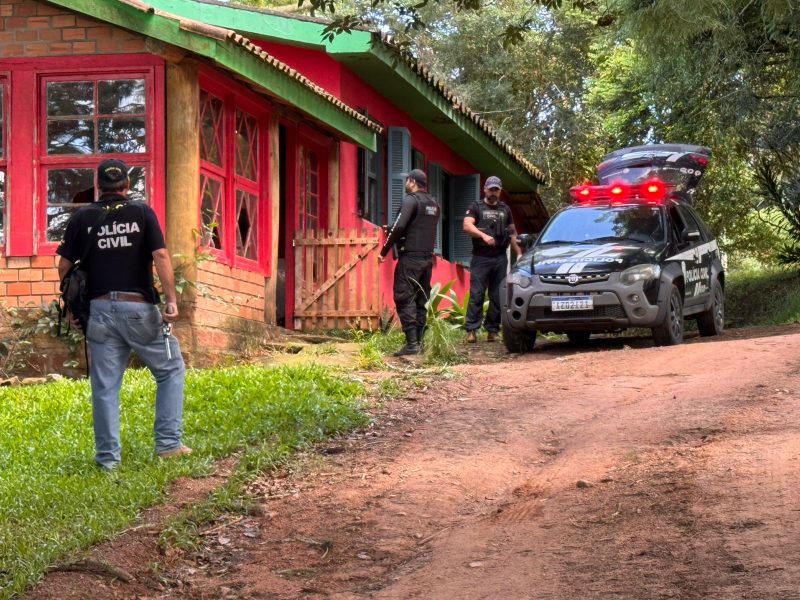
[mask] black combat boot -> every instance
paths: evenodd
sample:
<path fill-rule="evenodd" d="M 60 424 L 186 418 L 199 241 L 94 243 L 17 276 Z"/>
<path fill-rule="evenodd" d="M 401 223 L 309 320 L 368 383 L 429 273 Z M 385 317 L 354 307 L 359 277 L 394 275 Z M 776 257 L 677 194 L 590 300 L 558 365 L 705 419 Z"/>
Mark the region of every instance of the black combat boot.
<path fill-rule="evenodd" d="M 421 326 L 417 326 L 417 330 L 418 340 L 419 343 L 421 348 L 423 347 L 424 343 L 425 332 L 427 331 L 427 327 L 428 326 L 425 325 Z"/>
<path fill-rule="evenodd" d="M 419 354 L 421 351 L 421 347 L 419 341 L 418 332 L 416 327 L 405 329 L 406 342 L 405 346 L 395 353 L 394 356 L 398 357 L 402 356 Z"/>

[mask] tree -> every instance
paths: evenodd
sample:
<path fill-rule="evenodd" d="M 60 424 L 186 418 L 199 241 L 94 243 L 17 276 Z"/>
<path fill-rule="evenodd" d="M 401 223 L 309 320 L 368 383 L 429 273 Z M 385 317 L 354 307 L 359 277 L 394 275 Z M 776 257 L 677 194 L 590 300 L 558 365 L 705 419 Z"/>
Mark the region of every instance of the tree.
<path fill-rule="evenodd" d="M 425 63 L 460 96 L 547 173 L 551 184 L 542 194 L 551 210 L 566 201 L 568 187 L 593 174 L 593 167 L 606 152 L 631 144 L 665 142 L 695 143 L 711 147 L 715 155 L 695 204 L 732 254 L 754 252 L 763 258 L 774 251 L 775 235 L 765 235 L 765 222 L 757 216 L 767 201 L 779 207 L 774 194 L 766 193 L 758 166 L 771 163 L 784 180 L 797 165 L 797 155 L 784 151 L 800 139 L 800 9 L 785 0 L 698 2 L 694 0 L 610 0 L 606 2 L 546 0 L 499 0 L 488 4 L 478 0 L 424 0 L 408 5 L 399 0 L 301 0 L 299 4 L 339 16 L 329 29 L 332 34 L 359 23 L 369 23 L 394 35 L 399 47 Z"/>

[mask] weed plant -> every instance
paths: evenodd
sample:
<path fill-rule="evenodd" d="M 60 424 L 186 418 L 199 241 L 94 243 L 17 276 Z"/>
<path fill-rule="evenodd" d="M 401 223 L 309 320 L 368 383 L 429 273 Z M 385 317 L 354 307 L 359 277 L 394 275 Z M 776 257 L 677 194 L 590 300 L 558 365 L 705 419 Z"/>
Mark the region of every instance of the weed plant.
<path fill-rule="evenodd" d="M 371 333 L 366 333 L 356 340 L 361 344 L 358 357 L 358 364 L 359 368 L 369 370 L 379 370 L 387 367 L 383 357 L 398 350 L 403 344 L 404 336 L 399 332 L 393 329 L 385 334 L 379 332 Z"/>
<path fill-rule="evenodd" d="M 381 381 L 378 386 L 378 397 L 382 400 L 392 399 L 402 395 L 404 391 L 402 387 L 395 378 L 389 378 Z"/>
<path fill-rule="evenodd" d="M 443 365 L 455 364 L 465 362 L 467 358 L 467 354 L 464 349 L 463 330 L 460 325 L 454 324 L 448 319 L 436 317 L 432 318 L 429 316 L 427 329 L 423 343 L 425 360 L 426 364 Z"/>
<path fill-rule="evenodd" d="M 186 443 L 195 449 L 193 456 L 162 461 L 154 456 L 152 433 L 154 383 L 146 371 L 128 370 L 121 393 L 123 462 L 119 470 L 107 473 L 94 468 L 89 381 L 62 381 L 30 387 L 0 388 L 0 548 L 0 598 L 9 598 L 40 578 L 49 565 L 114 535 L 133 521 L 141 510 L 164 498 L 168 485 L 178 477 L 208 475 L 213 460 L 243 451 L 241 471 L 246 474 L 265 469 L 292 451 L 367 423 L 359 398 L 364 394 L 362 385 L 316 365 L 273 368 L 250 366 L 187 373 L 184 422 Z M 232 491 L 223 487 L 217 494 L 233 505 L 240 501 Z"/>

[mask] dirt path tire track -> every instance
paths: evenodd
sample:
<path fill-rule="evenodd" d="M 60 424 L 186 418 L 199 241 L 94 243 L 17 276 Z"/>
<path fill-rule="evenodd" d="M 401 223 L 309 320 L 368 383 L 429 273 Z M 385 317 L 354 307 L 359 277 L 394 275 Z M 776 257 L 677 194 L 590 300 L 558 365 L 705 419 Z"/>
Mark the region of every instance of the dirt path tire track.
<path fill-rule="evenodd" d="M 212 536 L 205 551 L 196 555 L 154 556 L 145 565 L 140 555 L 129 565 L 119 543 L 98 550 L 99 555 L 138 577 L 135 583 L 105 582 L 90 574 L 51 574 L 29 598 L 73 598 L 92 586 L 94 598 L 421 598 L 432 599 L 715 598 L 800 599 L 799 454 L 800 334 L 778 336 L 693 342 L 674 348 L 632 347 L 591 343 L 576 350 L 559 345 L 497 363 L 457 367 L 463 377 L 449 382 L 439 381 L 413 399 L 390 402 L 375 429 L 348 439 L 346 452 L 314 459 L 301 474 L 259 482 L 254 489 L 271 494 L 262 517 L 247 518 L 223 532 L 227 544 Z M 152 540 L 138 539 L 139 547 L 154 546 Z M 150 564 L 159 563 L 157 578 Z"/>

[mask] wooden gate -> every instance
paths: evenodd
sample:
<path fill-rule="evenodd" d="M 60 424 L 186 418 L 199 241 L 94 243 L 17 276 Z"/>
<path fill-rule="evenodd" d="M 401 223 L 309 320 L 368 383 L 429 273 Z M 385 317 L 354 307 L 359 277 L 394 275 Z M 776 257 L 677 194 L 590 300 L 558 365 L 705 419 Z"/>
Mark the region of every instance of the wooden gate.
<path fill-rule="evenodd" d="M 295 296 L 294 329 L 306 331 L 357 328 L 362 329 L 377 329 L 380 325 L 380 301 L 378 252 L 380 248 L 380 232 L 376 230 L 353 229 L 349 230 L 308 230 L 296 233 L 293 241 L 295 264 Z"/>

